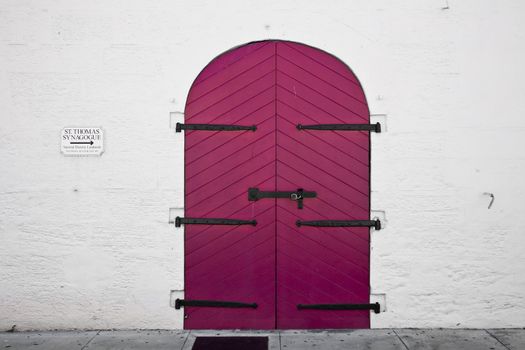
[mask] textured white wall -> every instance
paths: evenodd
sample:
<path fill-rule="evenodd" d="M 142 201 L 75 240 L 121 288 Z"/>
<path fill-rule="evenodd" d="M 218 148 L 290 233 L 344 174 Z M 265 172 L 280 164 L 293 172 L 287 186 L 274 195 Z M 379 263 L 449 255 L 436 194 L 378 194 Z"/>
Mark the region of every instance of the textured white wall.
<path fill-rule="evenodd" d="M 523 96 L 525 76 L 524 1 L 435 0 L 373 1 L 220 1 L 58 1 L 0 1 L 0 330 L 17 324 L 20 329 L 85 328 L 181 328 L 182 313 L 169 307 L 170 290 L 183 290 L 183 258 L 181 232 L 168 225 L 168 207 L 182 207 L 182 136 L 170 129 L 169 113 L 183 110 L 187 89 L 200 70 L 216 55 L 232 47 L 253 40 L 276 38 L 305 42 L 335 54 L 351 66 L 363 84 L 373 114 L 386 114 L 387 132 L 373 136 L 373 210 L 386 210 L 387 229 L 372 234 L 372 293 L 386 293 L 387 311 L 373 317 L 373 327 L 494 327 L 525 326 L 525 237 L 525 219 L 522 208 L 525 192 L 525 100 Z M 59 134 L 64 126 L 103 126 L 106 136 L 106 152 L 101 158 L 70 158 L 59 154 Z M 489 197 L 484 192 L 495 193 L 495 204 L 488 210 Z"/>

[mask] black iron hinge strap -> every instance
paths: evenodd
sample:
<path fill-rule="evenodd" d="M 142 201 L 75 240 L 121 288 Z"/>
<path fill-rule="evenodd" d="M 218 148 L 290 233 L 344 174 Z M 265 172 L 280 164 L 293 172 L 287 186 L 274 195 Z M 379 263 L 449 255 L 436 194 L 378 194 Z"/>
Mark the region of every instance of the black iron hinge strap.
<path fill-rule="evenodd" d="M 249 126 L 235 125 L 213 124 L 188 124 L 176 123 L 176 132 L 180 132 L 183 130 L 193 130 L 216 131 L 236 131 L 247 130 L 256 131 L 257 127 L 255 125 Z"/>
<path fill-rule="evenodd" d="M 381 229 L 381 223 L 379 219 L 373 220 L 327 220 L 305 221 L 297 220 L 296 223 L 297 227 L 304 226 L 329 227 L 374 227 L 376 231 Z"/>
<path fill-rule="evenodd" d="M 381 131 L 381 126 L 380 122 L 375 124 L 324 124 L 306 125 L 298 124 L 297 127 L 298 130 L 329 130 L 350 131 L 370 131 L 378 133 L 382 132 Z"/>
<path fill-rule="evenodd" d="M 242 220 L 234 219 L 212 218 L 189 218 L 175 217 L 175 227 L 179 227 L 183 224 L 190 224 L 213 225 L 251 225 L 256 226 L 258 221 L 254 220 Z"/>
<path fill-rule="evenodd" d="M 212 307 L 233 308 L 257 308 L 258 305 L 255 303 L 248 303 L 225 301 L 198 300 L 192 300 L 176 299 L 175 304 L 175 309 L 179 309 L 184 306 L 207 307 Z"/>
<path fill-rule="evenodd" d="M 263 198 L 287 198 L 292 200 L 297 201 L 299 210 L 303 208 L 303 198 L 313 198 L 317 197 L 317 193 L 310 191 L 304 191 L 303 189 L 299 189 L 295 191 L 261 191 L 257 188 L 248 188 L 248 201 L 256 201 Z"/>
<path fill-rule="evenodd" d="M 298 304 L 296 309 L 305 309 L 326 310 L 372 310 L 376 313 L 380 313 L 380 304 L 376 302 L 371 304 Z"/>

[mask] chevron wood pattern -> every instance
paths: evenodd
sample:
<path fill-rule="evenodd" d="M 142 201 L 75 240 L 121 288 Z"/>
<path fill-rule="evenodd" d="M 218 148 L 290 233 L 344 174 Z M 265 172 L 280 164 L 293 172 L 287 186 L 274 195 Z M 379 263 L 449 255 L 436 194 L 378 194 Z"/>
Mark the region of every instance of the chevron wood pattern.
<path fill-rule="evenodd" d="M 264 41 L 248 44 L 231 50 L 214 59 L 197 77 L 188 96 L 185 113 L 186 123 L 203 123 L 257 125 L 257 132 L 185 131 L 185 215 L 189 217 L 215 217 L 249 220 L 257 220 L 257 226 L 186 225 L 185 230 L 185 299 L 229 301 L 257 303 L 258 308 L 229 308 L 185 307 L 185 329 L 213 329 L 370 328 L 369 311 L 297 310 L 297 304 L 348 303 L 369 303 L 369 229 L 363 228 L 296 227 L 295 220 L 339 220 L 368 219 L 370 210 L 370 145 L 368 132 L 297 130 L 296 124 L 369 123 L 369 112 L 364 93 L 355 75 L 337 58 L 317 49 L 297 43 L 282 41 Z M 299 188 L 317 192 L 317 198 L 304 199 L 304 209 L 298 210 L 296 202 L 284 199 L 264 199 L 254 202 L 248 201 L 246 190 L 254 186 L 263 191 L 293 191 Z"/>

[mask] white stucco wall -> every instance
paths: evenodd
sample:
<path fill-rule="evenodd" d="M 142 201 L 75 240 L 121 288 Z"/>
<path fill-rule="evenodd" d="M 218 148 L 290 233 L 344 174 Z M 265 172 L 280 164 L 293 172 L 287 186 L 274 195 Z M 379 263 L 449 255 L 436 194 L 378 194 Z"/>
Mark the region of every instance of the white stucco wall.
<path fill-rule="evenodd" d="M 373 135 L 372 209 L 386 211 L 387 228 L 372 235 L 372 293 L 386 293 L 387 312 L 372 316 L 373 327 L 525 327 L 525 218 L 522 207 L 525 196 L 525 100 L 523 96 L 525 76 L 525 3 L 521 1 L 438 0 L 386 1 L 220 1 L 48 1 L 0 0 L 0 330 L 16 325 L 20 329 L 87 328 L 181 328 L 182 313 L 169 307 L 170 290 L 183 290 L 183 256 L 181 231 L 167 224 L 169 208 L 182 208 L 182 136 L 170 128 L 170 113 L 183 111 L 187 90 L 199 71 L 216 55 L 241 43 L 269 38 L 287 39 L 307 43 L 335 54 L 351 66 L 363 84 L 373 114 L 386 114 L 387 133 Z M 106 135 L 104 156 L 94 158 L 63 157 L 59 149 L 60 130 L 66 126 L 102 126 Z M 484 192 L 495 194 L 493 208 L 487 209 L 490 199 Z"/>

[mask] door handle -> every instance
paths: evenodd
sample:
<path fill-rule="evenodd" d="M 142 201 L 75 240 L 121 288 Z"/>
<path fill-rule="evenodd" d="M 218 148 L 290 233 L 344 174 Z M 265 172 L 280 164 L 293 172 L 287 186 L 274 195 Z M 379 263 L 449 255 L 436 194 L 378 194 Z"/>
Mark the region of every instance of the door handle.
<path fill-rule="evenodd" d="M 313 198 L 317 197 L 316 192 L 310 191 L 305 191 L 302 189 L 298 189 L 295 191 L 261 191 L 257 188 L 248 188 L 248 201 L 256 201 L 263 198 L 287 198 L 294 201 L 297 201 L 298 209 L 303 209 L 303 198 Z"/>

